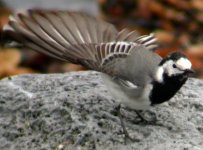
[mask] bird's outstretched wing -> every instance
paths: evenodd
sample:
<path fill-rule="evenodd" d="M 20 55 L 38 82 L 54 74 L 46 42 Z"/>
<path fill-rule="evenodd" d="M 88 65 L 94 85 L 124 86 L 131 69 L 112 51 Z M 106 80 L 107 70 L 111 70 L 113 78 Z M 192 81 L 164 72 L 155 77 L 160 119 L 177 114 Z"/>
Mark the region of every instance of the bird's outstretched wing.
<path fill-rule="evenodd" d="M 131 52 L 136 50 L 141 44 L 146 50 L 153 50 L 157 46 L 155 38 L 153 34 L 141 36 L 135 31 L 130 32 L 128 29 L 124 29 L 119 32 L 112 24 L 96 19 L 83 13 L 64 11 L 38 10 L 29 10 L 25 12 L 17 13 L 14 17 L 10 17 L 9 23 L 4 28 L 4 34 L 7 35 L 25 47 L 38 51 L 64 61 L 69 61 L 77 64 L 81 64 L 88 68 L 114 74 L 116 76 L 116 72 L 110 71 L 116 63 L 122 59 L 126 58 Z"/>
<path fill-rule="evenodd" d="M 154 34 L 151 33 L 150 35 L 146 35 L 140 36 L 141 35 L 137 33 L 139 32 L 133 31 L 129 31 L 129 30 L 125 28 L 119 32 L 118 33 L 116 37 L 116 41 L 120 41 L 131 42 L 138 43 L 145 46 L 148 50 L 153 51 L 158 47 L 157 41 L 154 35 Z"/>

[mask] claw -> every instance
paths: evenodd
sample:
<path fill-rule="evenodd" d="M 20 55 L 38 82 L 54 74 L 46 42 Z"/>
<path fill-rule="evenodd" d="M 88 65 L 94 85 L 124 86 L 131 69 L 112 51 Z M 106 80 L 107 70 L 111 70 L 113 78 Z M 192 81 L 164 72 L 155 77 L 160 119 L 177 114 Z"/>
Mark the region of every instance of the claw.
<path fill-rule="evenodd" d="M 149 124 L 153 125 L 156 124 L 157 120 L 157 118 L 155 114 L 154 113 L 154 118 L 153 118 L 150 120 L 146 119 L 141 113 L 140 111 L 136 110 L 135 111 L 137 115 L 137 116 L 142 120 L 138 122 L 140 123 Z"/>
<path fill-rule="evenodd" d="M 129 143 L 128 142 L 128 141 L 133 142 L 139 142 L 140 140 L 132 138 L 129 134 L 127 130 L 123 121 L 122 115 L 120 109 L 121 109 L 121 105 L 119 105 L 115 108 L 118 114 L 118 116 L 120 120 L 123 131 L 123 133 L 125 137 L 125 144 Z"/>

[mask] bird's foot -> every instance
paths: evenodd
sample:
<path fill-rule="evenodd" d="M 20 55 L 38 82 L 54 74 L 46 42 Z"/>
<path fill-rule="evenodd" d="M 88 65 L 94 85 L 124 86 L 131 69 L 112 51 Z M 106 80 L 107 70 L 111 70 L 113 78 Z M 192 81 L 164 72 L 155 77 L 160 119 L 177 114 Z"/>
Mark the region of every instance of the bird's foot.
<path fill-rule="evenodd" d="M 149 115 L 154 117 L 149 118 L 151 119 L 145 118 L 145 117 L 142 113 L 142 111 L 136 110 L 135 111 L 137 115 L 140 119 L 141 120 L 135 123 L 139 123 L 148 124 L 155 125 L 157 121 L 157 119 L 156 114 L 152 112 L 148 112 L 151 114 Z"/>
<path fill-rule="evenodd" d="M 120 120 L 122 129 L 123 129 L 123 133 L 125 137 L 124 136 L 125 140 L 125 144 L 127 144 L 129 142 L 137 142 L 141 141 L 137 139 L 131 137 L 128 132 L 123 121 L 122 115 L 121 112 L 120 108 L 121 110 L 121 105 L 119 105 L 115 108 L 118 114 L 118 116 Z"/>
<path fill-rule="evenodd" d="M 140 142 L 140 140 L 135 138 L 131 137 L 127 131 L 126 127 L 125 127 L 123 123 L 122 127 L 124 136 L 124 140 L 125 144 L 126 144 L 130 142 Z"/>

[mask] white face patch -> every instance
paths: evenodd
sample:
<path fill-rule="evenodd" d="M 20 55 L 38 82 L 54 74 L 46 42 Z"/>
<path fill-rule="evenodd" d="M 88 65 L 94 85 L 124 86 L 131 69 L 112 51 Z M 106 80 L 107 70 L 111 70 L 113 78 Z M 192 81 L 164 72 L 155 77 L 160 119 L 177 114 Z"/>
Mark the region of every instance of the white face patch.
<path fill-rule="evenodd" d="M 155 79 L 155 80 L 159 82 L 163 82 L 163 76 L 164 70 L 162 66 L 159 66 L 156 72 Z"/>
<path fill-rule="evenodd" d="M 159 66 L 156 72 L 155 79 L 156 77 L 156 81 L 161 82 L 159 83 L 163 82 L 163 74 L 165 73 L 169 75 L 167 76 L 173 76 L 171 75 L 180 73 L 178 69 L 173 68 L 174 61 L 170 60 L 166 61 L 162 66 Z"/>
<path fill-rule="evenodd" d="M 177 60 L 176 64 L 178 68 L 182 70 L 191 69 L 192 65 L 190 61 L 186 58 L 179 58 L 181 59 Z"/>
<path fill-rule="evenodd" d="M 177 60 L 178 61 L 169 60 L 165 62 L 162 66 L 159 66 L 156 72 L 155 77 L 156 81 L 161 82 L 159 83 L 163 82 L 163 76 L 165 72 L 168 76 L 173 76 L 184 73 L 185 70 L 190 69 L 191 69 L 192 65 L 190 61 L 186 58 L 183 58 L 183 57 Z M 176 65 L 176 67 L 173 67 L 173 65 Z"/>

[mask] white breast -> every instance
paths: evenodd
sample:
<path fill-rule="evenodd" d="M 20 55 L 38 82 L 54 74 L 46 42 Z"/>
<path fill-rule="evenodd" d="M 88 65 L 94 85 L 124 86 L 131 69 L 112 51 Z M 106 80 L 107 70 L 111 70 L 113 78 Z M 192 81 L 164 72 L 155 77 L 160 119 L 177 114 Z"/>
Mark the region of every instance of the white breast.
<path fill-rule="evenodd" d="M 151 103 L 149 99 L 149 95 L 152 88 L 152 85 L 150 84 L 147 85 L 144 89 L 141 95 L 142 96 L 136 97 L 131 97 L 126 94 L 119 85 L 114 82 L 111 77 L 105 74 L 102 74 L 102 78 L 110 94 L 114 97 L 116 101 L 124 105 L 133 109 L 140 110 L 144 110 L 149 109 Z"/>

